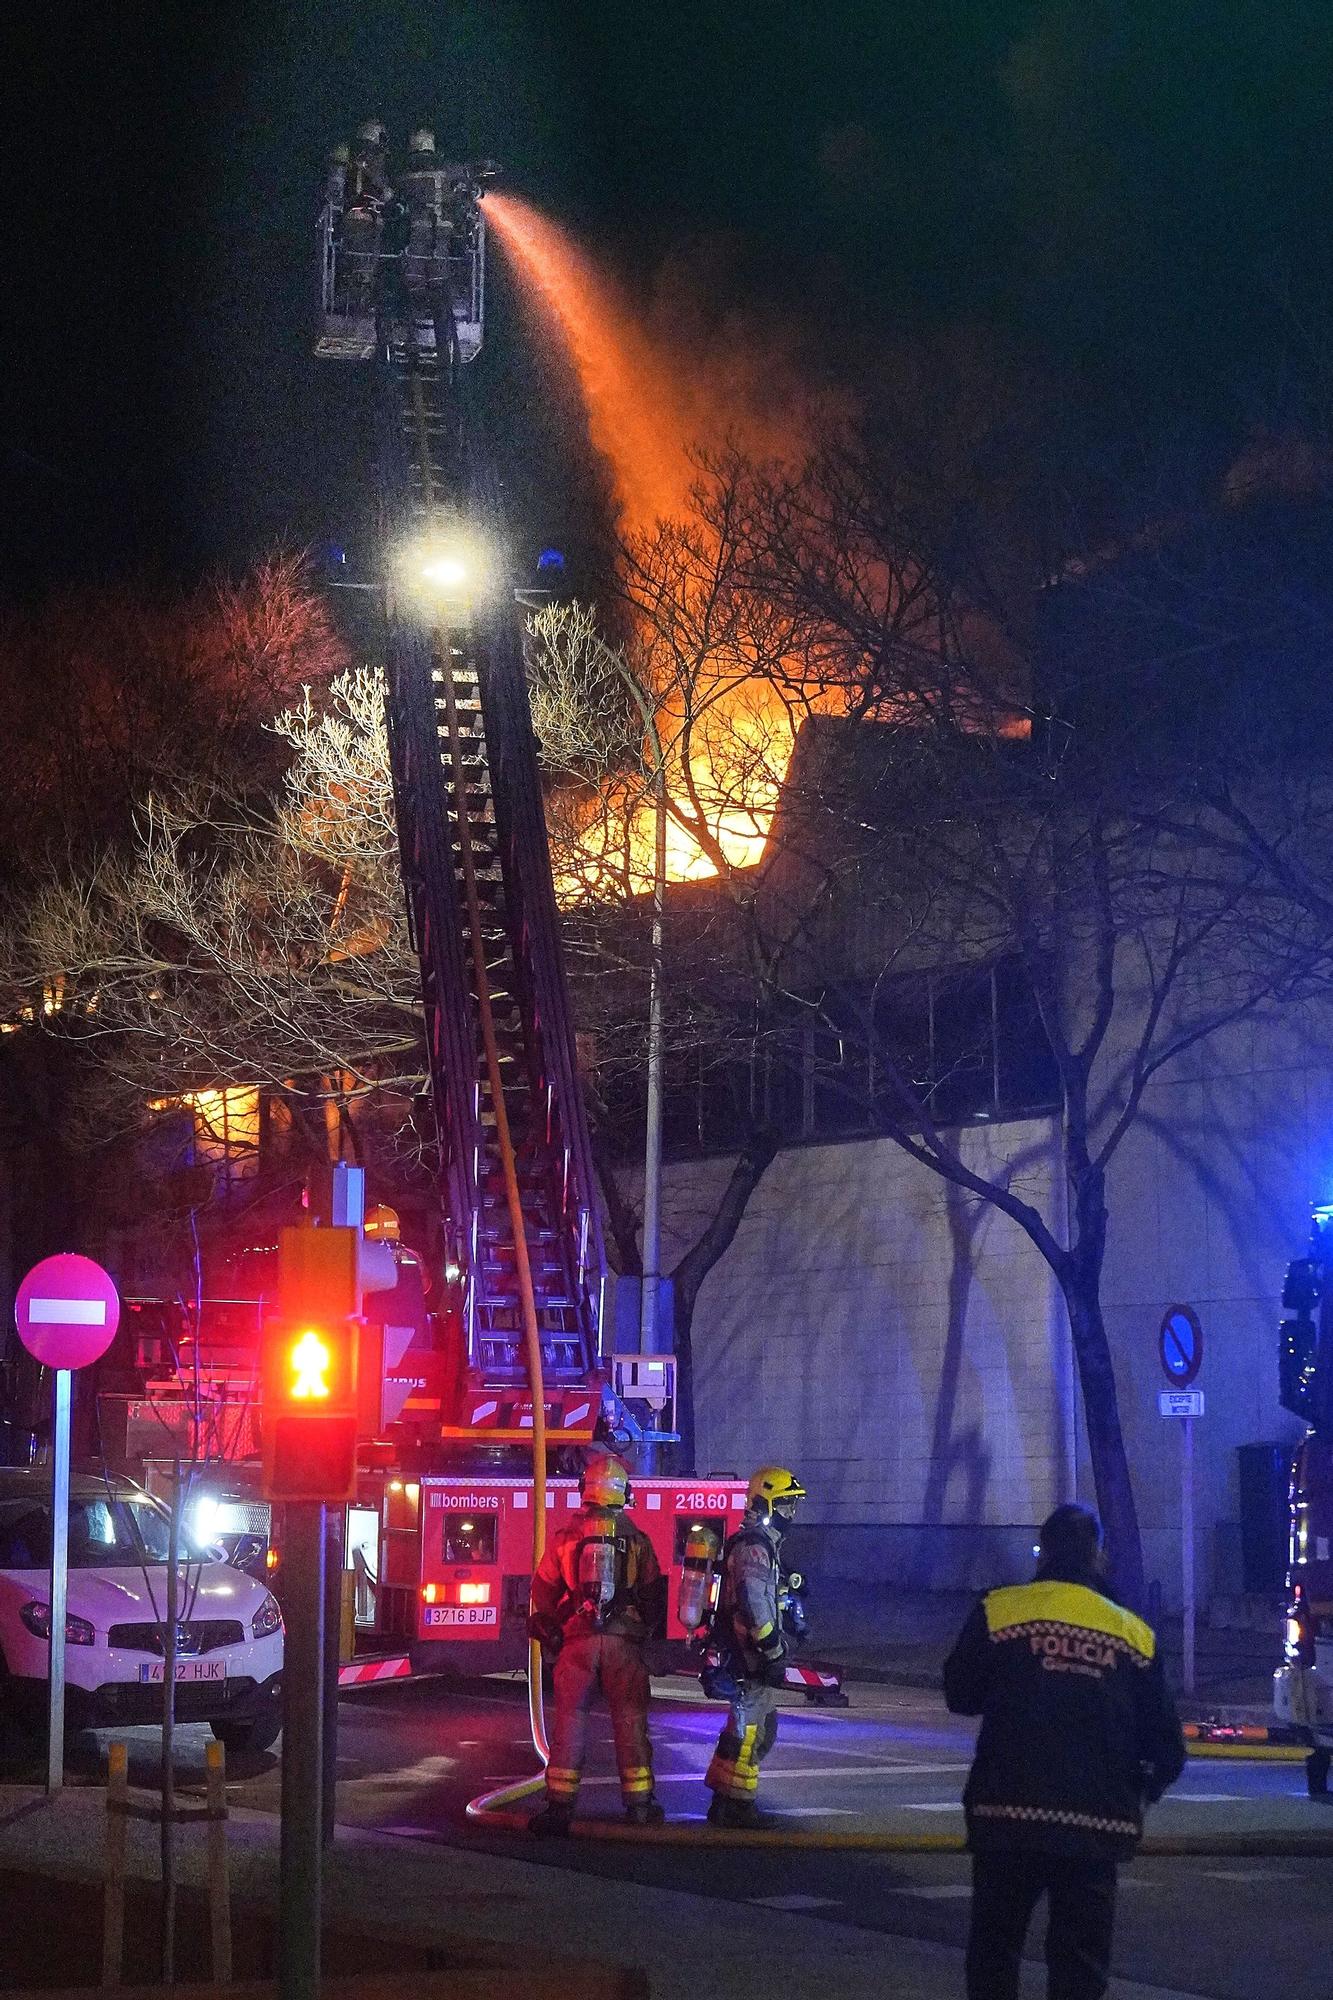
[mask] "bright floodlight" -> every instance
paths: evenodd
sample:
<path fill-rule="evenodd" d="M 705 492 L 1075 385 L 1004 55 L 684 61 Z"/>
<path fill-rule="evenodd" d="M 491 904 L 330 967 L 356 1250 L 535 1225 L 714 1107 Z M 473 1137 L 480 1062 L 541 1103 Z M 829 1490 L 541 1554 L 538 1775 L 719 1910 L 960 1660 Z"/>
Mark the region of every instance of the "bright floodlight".
<path fill-rule="evenodd" d="M 468 573 L 466 564 L 457 554 L 437 553 L 428 557 L 421 563 L 419 573 L 422 580 L 436 588 L 446 590 L 459 588 L 466 580 Z"/>

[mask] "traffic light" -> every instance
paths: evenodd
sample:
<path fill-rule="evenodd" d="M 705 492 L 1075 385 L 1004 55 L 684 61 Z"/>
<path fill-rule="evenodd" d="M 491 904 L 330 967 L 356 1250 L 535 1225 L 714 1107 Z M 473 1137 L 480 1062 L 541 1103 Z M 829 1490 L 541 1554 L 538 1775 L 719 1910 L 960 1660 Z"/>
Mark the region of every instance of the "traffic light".
<path fill-rule="evenodd" d="M 283 1230 L 279 1246 L 279 1316 L 266 1327 L 263 1340 L 262 1396 L 263 1486 L 267 1499 L 288 1501 L 332 1501 L 354 1496 L 358 1410 L 357 1232 L 352 1229 Z"/>

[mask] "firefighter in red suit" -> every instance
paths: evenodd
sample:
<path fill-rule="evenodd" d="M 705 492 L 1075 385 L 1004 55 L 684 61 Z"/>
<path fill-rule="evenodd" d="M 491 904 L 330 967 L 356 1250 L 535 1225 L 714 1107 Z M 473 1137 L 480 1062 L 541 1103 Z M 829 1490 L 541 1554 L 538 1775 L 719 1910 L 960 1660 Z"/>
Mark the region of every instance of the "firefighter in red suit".
<path fill-rule="evenodd" d="M 584 1759 L 588 1713 L 599 1690 L 610 1710 L 626 1818 L 631 1824 L 656 1825 L 665 1817 L 654 1795 L 651 1748 L 646 1724 L 651 1685 L 644 1656 L 646 1641 L 663 1626 L 667 1586 L 650 1541 L 624 1513 L 630 1497 L 628 1471 L 618 1459 L 601 1453 L 590 1460 L 581 1477 L 581 1510 L 549 1540 L 531 1588 L 529 1630 L 553 1665 L 554 1694 L 544 1808 L 530 1823 L 534 1834 L 565 1834 L 573 1817 Z"/>

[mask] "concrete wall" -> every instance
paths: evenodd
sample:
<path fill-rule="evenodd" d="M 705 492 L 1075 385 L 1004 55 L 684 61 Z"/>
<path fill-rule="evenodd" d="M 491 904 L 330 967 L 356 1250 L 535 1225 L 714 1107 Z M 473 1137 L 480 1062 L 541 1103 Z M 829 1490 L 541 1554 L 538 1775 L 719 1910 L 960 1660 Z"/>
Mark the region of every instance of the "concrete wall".
<path fill-rule="evenodd" d="M 811 1492 L 807 1521 L 826 1529 L 825 1558 L 845 1570 L 942 1586 L 977 1580 L 1014 1551 L 1030 1547 L 1030 1529 L 1068 1489 L 1071 1442 L 1067 1333 L 1048 1270 L 1017 1225 L 924 1172 L 887 1140 L 798 1148 L 780 1154 L 752 1199 L 735 1242 L 700 1290 L 695 1327 L 701 1464 L 712 1470 L 741 1470 L 771 1458 L 798 1464 Z M 967 1157 L 984 1173 L 1007 1156 L 1025 1197 L 1047 1205 L 1056 1137 L 1048 1119 L 1004 1128 L 976 1126 L 962 1136 Z M 729 1163 L 713 1161 L 671 1167 L 666 1178 L 667 1266 L 706 1220 Z"/>
<path fill-rule="evenodd" d="M 1237 1445 L 1265 1441 L 1292 1443 L 1303 1428 L 1277 1404 L 1276 1333 L 1284 1268 L 1308 1243 L 1310 1206 L 1333 1193 L 1333 1021 L 1326 1012 L 1297 1008 L 1241 1024 L 1200 1045 L 1154 1082 L 1113 1166 L 1109 1189 L 1111 1219 L 1103 1292 L 1151 1574 L 1160 1576 L 1168 1604 L 1179 1596 L 1180 1449 L 1177 1429 L 1155 1413 L 1160 1381 L 1155 1337 L 1164 1307 L 1177 1300 L 1194 1306 L 1204 1329 L 1205 1359 L 1197 1386 L 1205 1390 L 1206 1414 L 1195 1430 L 1201 1585 L 1208 1592 L 1233 1596 L 1242 1589 Z"/>
<path fill-rule="evenodd" d="M 1026 1563 L 1032 1528 L 1058 1499 L 1091 1490 L 1081 1451 L 1064 1312 L 1045 1266 L 1016 1224 L 956 1193 L 885 1140 L 794 1148 L 780 1155 L 757 1190 L 731 1250 L 703 1284 L 695 1319 L 701 1464 L 736 1471 L 773 1457 L 798 1464 L 811 1489 L 812 1554 L 832 1572 L 941 1588 L 969 1586 Z M 1333 1017 L 1295 1009 L 1214 1038 L 1155 1082 L 1112 1168 L 1104 1297 L 1149 1569 L 1169 1605 L 1179 1600 L 1180 1429 L 1158 1415 L 1157 1327 L 1167 1304 L 1190 1303 L 1204 1323 L 1206 1416 L 1196 1430 L 1199 1584 L 1204 1597 L 1241 1591 L 1237 1445 L 1257 1440 L 1293 1441 L 1301 1427 L 1277 1405 L 1275 1333 L 1285 1263 L 1305 1250 L 1310 1203 L 1333 1196 Z M 1057 1132 L 1051 1120 L 973 1127 L 961 1135 L 965 1156 L 986 1172 L 1005 1159 L 1022 1194 L 1049 1216 Z M 671 1165 L 666 1174 L 667 1265 L 708 1217 L 729 1161 Z"/>

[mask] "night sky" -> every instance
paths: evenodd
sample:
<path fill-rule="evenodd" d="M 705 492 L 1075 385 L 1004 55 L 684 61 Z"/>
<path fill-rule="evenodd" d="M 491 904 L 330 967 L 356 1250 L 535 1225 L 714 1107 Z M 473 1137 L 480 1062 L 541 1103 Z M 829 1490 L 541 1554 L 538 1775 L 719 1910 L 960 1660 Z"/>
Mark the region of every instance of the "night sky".
<path fill-rule="evenodd" d="M 309 360 L 314 217 L 324 150 L 374 112 L 396 132 L 429 121 L 448 151 L 495 154 L 515 185 L 645 289 L 666 256 L 725 241 L 729 281 L 766 314 L 798 313 L 826 367 L 851 345 L 969 322 L 1036 356 L 1080 399 L 1146 427 L 1189 417 L 1223 429 L 1303 411 L 1333 359 L 1328 277 L 1333 205 L 1333 10 L 1326 1 L 1200 0 L 1167 8 L 1157 0 L 968 0 L 640 5 L 427 0 L 44 1 L 5 9 L 0 65 L 6 76 L 4 479 L 0 590 L 24 594 L 64 579 L 127 572 L 188 579 L 215 562 L 237 567 L 278 540 L 303 545 L 346 532 L 359 505 L 351 434 L 357 391 Z M 510 440 L 526 534 L 557 539 L 569 531 L 578 467 L 567 394 L 505 302 L 498 283 L 488 366 Z"/>

